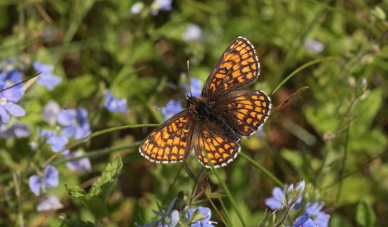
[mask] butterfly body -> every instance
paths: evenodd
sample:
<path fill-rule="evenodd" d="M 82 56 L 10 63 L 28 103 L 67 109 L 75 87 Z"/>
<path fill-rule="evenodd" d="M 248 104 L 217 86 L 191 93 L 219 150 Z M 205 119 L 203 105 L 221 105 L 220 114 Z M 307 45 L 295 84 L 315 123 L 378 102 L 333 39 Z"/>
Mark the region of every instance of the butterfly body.
<path fill-rule="evenodd" d="M 236 158 L 240 148 L 240 141 L 242 137 L 247 137 L 254 133 L 267 119 L 271 107 L 270 98 L 263 92 L 259 90 L 235 90 L 255 81 L 259 76 L 260 67 L 255 50 L 248 40 L 242 37 L 238 37 L 230 44 L 214 67 L 204 86 L 200 97 L 186 96 L 188 108 L 172 117 L 152 132 L 144 141 L 139 150 L 141 155 L 154 162 L 161 163 L 169 163 L 180 162 L 186 159 L 193 147 L 198 160 L 206 167 L 210 168 L 209 159 L 215 167 L 224 166 Z"/>

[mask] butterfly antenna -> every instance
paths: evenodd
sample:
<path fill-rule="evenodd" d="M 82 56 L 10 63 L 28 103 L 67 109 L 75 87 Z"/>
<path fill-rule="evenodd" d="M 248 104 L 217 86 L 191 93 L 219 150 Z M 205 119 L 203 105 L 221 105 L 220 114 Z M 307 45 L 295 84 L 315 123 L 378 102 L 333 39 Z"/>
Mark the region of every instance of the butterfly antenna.
<path fill-rule="evenodd" d="M 156 108 L 152 111 L 158 111 L 162 109 L 175 104 L 179 102 L 185 101 L 185 99 L 181 100 L 180 100 L 173 103 L 171 103 L 167 105 L 157 108 Z"/>
<path fill-rule="evenodd" d="M 299 89 L 294 93 L 290 96 L 277 107 L 276 108 L 274 111 L 272 111 L 268 117 L 269 118 L 273 116 L 273 114 L 281 110 L 293 99 L 301 93 L 306 90 L 310 88 L 307 86 L 305 86 Z"/>
<path fill-rule="evenodd" d="M 187 64 L 187 72 L 189 84 L 189 88 L 190 96 L 192 97 L 193 96 L 191 90 L 191 83 L 190 70 L 189 72 L 190 66 L 189 68 L 190 64 L 190 62 L 188 59 Z"/>
<path fill-rule="evenodd" d="M 187 61 L 187 72 L 189 84 L 189 88 L 190 96 L 193 96 L 191 90 L 191 79 L 189 71 L 190 67 L 189 69 L 190 61 Z M 170 104 L 163 106 L 164 107 L 155 108 L 154 111 L 158 111 L 164 108 L 175 104 L 179 102 L 185 101 L 185 99 L 181 100 L 180 100 Z"/>

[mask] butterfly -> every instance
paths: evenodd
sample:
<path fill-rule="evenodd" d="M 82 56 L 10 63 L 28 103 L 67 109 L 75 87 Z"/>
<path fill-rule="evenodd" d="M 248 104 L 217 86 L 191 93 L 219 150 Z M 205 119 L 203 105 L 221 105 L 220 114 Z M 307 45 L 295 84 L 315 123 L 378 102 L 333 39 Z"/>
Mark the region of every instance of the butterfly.
<path fill-rule="evenodd" d="M 260 64 L 255 50 L 252 44 L 244 37 L 237 37 L 228 47 L 215 65 L 204 86 L 200 97 L 186 96 L 188 108 L 173 116 L 157 128 L 145 138 L 139 149 L 141 155 L 153 162 L 160 163 L 175 163 L 184 161 L 189 155 L 193 147 L 196 156 L 203 166 L 211 168 L 210 162 L 216 167 L 225 166 L 236 158 L 240 150 L 241 138 L 250 136 L 262 126 L 267 119 L 271 108 L 271 99 L 261 90 L 236 90 L 254 82 L 258 78 L 260 71 Z"/>

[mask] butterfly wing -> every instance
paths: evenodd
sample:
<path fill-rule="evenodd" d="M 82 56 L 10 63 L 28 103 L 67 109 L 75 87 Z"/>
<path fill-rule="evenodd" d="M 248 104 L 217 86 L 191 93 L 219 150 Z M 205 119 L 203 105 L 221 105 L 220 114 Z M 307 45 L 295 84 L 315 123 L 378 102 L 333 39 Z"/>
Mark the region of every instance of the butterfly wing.
<path fill-rule="evenodd" d="M 271 105 L 271 101 L 269 97 L 263 92 L 259 90 L 238 90 L 230 93 L 223 97 L 218 100 L 214 110 L 217 116 L 219 116 L 237 133 L 242 136 L 249 136 L 256 131 L 257 131 L 260 126 L 264 124 L 270 112 Z"/>
<path fill-rule="evenodd" d="M 189 110 L 185 110 L 175 115 L 158 127 L 149 135 L 145 139 L 139 149 L 140 154 L 146 158 L 153 162 L 160 163 L 172 163 L 181 162 L 185 160 L 188 156 L 190 152 L 191 143 L 195 126 L 194 121 L 194 117 L 193 113 Z"/>
<path fill-rule="evenodd" d="M 240 150 L 240 138 L 229 126 L 216 124 L 208 120 L 205 120 L 197 123 L 193 137 L 193 145 L 195 152 L 196 156 L 203 166 L 209 168 L 211 167 L 208 160 L 210 159 L 213 164 L 216 168 L 223 166 L 225 166 L 236 158 Z"/>
<path fill-rule="evenodd" d="M 222 55 L 214 67 L 204 86 L 201 96 L 209 98 L 209 100 L 215 99 L 230 92 L 253 82 L 258 78 L 260 70 L 260 65 L 253 45 L 244 37 L 238 37 L 232 42 Z"/>

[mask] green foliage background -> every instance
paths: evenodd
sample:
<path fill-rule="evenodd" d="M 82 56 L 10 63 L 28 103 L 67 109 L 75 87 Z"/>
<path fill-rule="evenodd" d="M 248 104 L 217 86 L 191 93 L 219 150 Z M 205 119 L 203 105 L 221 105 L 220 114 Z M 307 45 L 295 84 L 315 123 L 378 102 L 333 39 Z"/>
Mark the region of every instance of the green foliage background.
<path fill-rule="evenodd" d="M 388 172 L 387 153 L 388 115 L 387 102 L 388 44 L 387 1 L 316 1 L 312 0 L 292 1 L 275 0 L 271 1 L 240 0 L 230 1 L 174 1 L 172 11 L 160 11 L 157 16 L 151 16 L 149 9 L 152 1 L 144 1 L 145 9 L 139 14 L 130 14 L 130 8 L 135 1 L 73 0 L 67 1 L 1 0 L 0 5 L 0 60 L 20 55 L 55 66 L 54 74 L 62 76 L 63 82 L 51 92 L 40 86 L 32 86 L 20 102 L 27 114 L 17 120 L 31 126 L 31 138 L 11 141 L 0 140 L 0 190 L 1 196 L 0 224 L 6 226 L 10 223 L 32 226 L 57 226 L 60 222 L 57 215 L 62 214 L 72 219 L 92 220 L 90 212 L 69 197 L 63 184 L 80 185 L 82 189 L 90 187 L 109 160 L 120 154 L 125 165 L 107 201 L 109 214 L 102 222 L 107 226 L 133 226 L 134 222 L 142 223 L 139 214 L 148 222 L 154 215 L 150 209 L 157 209 L 157 203 L 165 207 L 182 190 L 189 199 L 201 191 L 187 175 L 183 164 L 155 165 L 138 154 L 138 144 L 154 127 L 143 127 L 114 130 L 96 137 L 74 148 L 82 150 L 92 159 L 93 172 L 80 174 L 66 170 L 63 157 L 57 157 L 53 163 L 60 171 L 60 186 L 53 191 L 63 204 L 64 210 L 38 213 L 35 209 L 38 200 L 28 188 L 28 178 L 52 156 L 48 149 L 36 154 L 28 147 L 28 141 L 37 141 L 39 129 L 47 127 L 42 118 L 43 107 L 51 98 L 65 108 L 86 107 L 93 132 L 117 126 L 163 122 L 161 111 L 153 112 L 154 108 L 164 106 L 170 98 L 182 100 L 186 92 L 179 86 L 186 82 L 186 61 L 190 59 L 190 75 L 205 81 L 218 58 L 231 41 L 239 36 L 247 37 L 256 48 L 261 64 L 261 74 L 259 80 L 249 87 L 265 91 L 272 98 L 275 108 L 300 87 L 307 86 L 311 88 L 293 99 L 287 107 L 273 116 L 264 126 L 266 138 L 253 137 L 242 142 L 242 153 L 251 158 L 285 183 L 293 183 L 304 179 L 326 204 L 327 212 L 332 215 L 331 226 L 388 226 Z M 266 208 L 264 201 L 270 194 L 276 183 L 241 155 L 234 162 L 219 170 L 220 177 L 230 191 L 247 226 L 257 226 Z M 103 107 L 104 89 L 109 89 L 117 97 L 127 99 L 130 113 L 111 113 Z M 234 227 L 242 225 L 227 197 L 212 199 L 220 213 L 228 213 Z M 214 174 L 200 177 L 200 184 L 210 192 L 226 194 Z M 191 22 L 202 27 L 201 41 L 189 43 L 184 41 L 182 35 Z M 322 53 L 312 53 L 303 44 L 308 39 L 317 40 L 325 46 Z M 201 164 L 191 156 L 186 163 L 196 175 L 201 169 Z M 203 194 L 198 204 L 215 210 Z M 275 92 L 275 88 L 288 76 L 300 68 L 296 73 Z M 224 225 L 213 211 L 213 219 Z M 361 84 L 362 78 L 366 79 L 366 85 Z"/>

